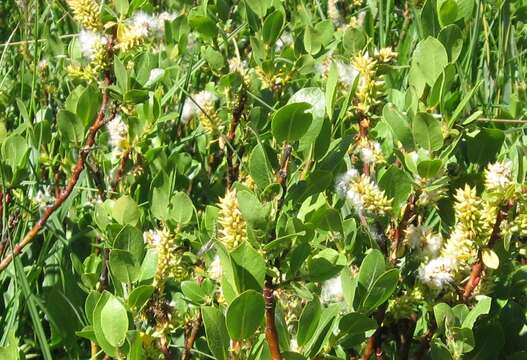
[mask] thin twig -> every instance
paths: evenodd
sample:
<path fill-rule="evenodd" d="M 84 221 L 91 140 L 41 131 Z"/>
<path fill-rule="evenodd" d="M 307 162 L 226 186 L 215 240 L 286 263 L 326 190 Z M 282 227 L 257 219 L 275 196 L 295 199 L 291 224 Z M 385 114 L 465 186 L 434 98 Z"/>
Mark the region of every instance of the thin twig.
<path fill-rule="evenodd" d="M 265 282 L 265 286 L 263 292 L 265 303 L 265 317 L 266 323 L 265 332 L 266 338 L 269 348 L 272 360 L 280 360 L 282 359 L 280 351 L 278 335 L 275 322 L 275 304 L 274 291 L 272 283 L 272 279 L 268 277 Z"/>
<path fill-rule="evenodd" d="M 229 131 L 227 137 L 233 148 L 228 147 L 226 152 L 227 156 L 227 186 L 230 188 L 232 184 L 237 179 L 238 175 L 238 168 L 234 166 L 233 161 L 233 156 L 235 151 L 234 144 L 236 133 L 237 128 L 244 110 L 247 98 L 246 92 L 242 89 L 236 106 L 233 110 L 232 116 L 230 124 Z"/>
<path fill-rule="evenodd" d="M 106 201 L 106 191 L 104 182 L 103 177 L 100 170 L 95 163 L 96 162 L 90 161 L 86 161 L 87 169 L 90 171 L 91 175 L 100 197 L 102 201 Z"/>
<path fill-rule="evenodd" d="M 98 291 L 101 292 L 108 289 L 108 269 L 109 253 L 109 249 L 105 248 L 103 248 L 102 253 L 102 268 L 101 273 L 99 279 L 99 284 Z"/>
<path fill-rule="evenodd" d="M 369 124 L 369 120 L 365 117 L 367 116 L 361 116 L 360 120 L 359 121 L 359 140 L 367 140 L 368 134 Z M 370 175 L 370 167 L 369 163 L 365 162 L 364 161 L 363 168 L 363 173 L 368 176 Z"/>
<path fill-rule="evenodd" d="M 383 305 L 375 314 L 375 318 L 377 322 L 378 326 L 374 334 L 369 338 L 364 352 L 361 360 L 368 360 L 375 353 L 377 360 L 381 360 L 385 358 L 384 357 L 382 346 L 382 323 L 384 319 L 386 309 L 386 305 Z"/>
<path fill-rule="evenodd" d="M 30 244 L 46 224 L 48 220 L 61 206 L 68 198 L 74 189 L 85 166 L 86 160 L 94 145 L 96 136 L 99 130 L 116 115 L 113 112 L 109 117 L 105 117 L 105 113 L 109 102 L 109 97 L 105 88 L 101 105 L 98 113 L 94 122 L 90 128 L 83 148 L 80 150 L 79 157 L 66 187 L 50 207 L 47 207 L 40 218 L 32 228 L 24 237 L 21 241 L 14 246 L 11 253 L 4 258 L 0 263 L 0 272 L 4 270 L 10 264 L 14 257 L 21 253 L 26 246 Z M 106 86 L 110 84 L 110 80 L 107 74 L 104 81 Z"/>
<path fill-rule="evenodd" d="M 116 170 L 113 181 L 112 180 L 111 189 L 114 194 L 115 193 L 117 189 L 117 188 L 121 181 L 125 171 L 126 164 L 130 156 L 130 150 L 126 150 L 121 156 L 120 163 L 119 161 L 119 166 Z"/>
<path fill-rule="evenodd" d="M 263 290 L 263 294 L 265 303 L 265 318 L 266 322 L 265 333 L 266 338 L 270 351 L 272 360 L 282 360 L 281 356 L 277 329 L 275 322 L 275 305 L 274 289 L 271 276 L 266 276 L 265 285 Z M 278 217 L 285 199 L 286 185 L 286 181 L 288 173 L 288 167 L 292 151 L 292 146 L 288 144 L 284 144 L 283 153 L 280 162 L 280 168 L 277 174 L 277 183 L 281 185 L 283 190 L 282 195 L 277 206 L 276 217 Z M 273 241 L 276 237 L 276 231 L 273 234 Z"/>
<path fill-rule="evenodd" d="M 186 342 L 185 343 L 185 347 L 183 351 L 181 359 L 186 360 L 190 359 L 191 351 L 194 344 L 198 336 L 200 328 L 201 328 L 202 320 L 202 316 L 201 311 L 200 311 L 197 318 L 193 321 L 191 331 L 189 336 Z"/>
<path fill-rule="evenodd" d="M 408 200 L 402 216 L 398 226 L 394 229 L 392 235 L 391 233 L 392 251 L 390 257 L 391 262 L 394 263 L 397 259 L 397 255 L 400 243 L 408 226 L 410 221 L 415 213 L 415 205 L 416 197 L 413 195 L 411 195 Z"/>
<path fill-rule="evenodd" d="M 484 264 L 482 260 L 482 252 L 480 251 L 478 255 L 478 260 L 472 266 L 471 273 L 469 279 L 465 285 L 463 293 L 463 301 L 466 302 L 471 298 L 473 292 L 480 282 L 482 277 L 483 272 L 485 268 Z M 491 249 L 499 239 L 501 230 L 500 228 L 502 221 L 506 218 L 508 210 L 512 208 L 513 204 L 510 202 L 499 210 L 496 216 L 496 220 L 494 224 L 492 232 L 487 246 Z"/>

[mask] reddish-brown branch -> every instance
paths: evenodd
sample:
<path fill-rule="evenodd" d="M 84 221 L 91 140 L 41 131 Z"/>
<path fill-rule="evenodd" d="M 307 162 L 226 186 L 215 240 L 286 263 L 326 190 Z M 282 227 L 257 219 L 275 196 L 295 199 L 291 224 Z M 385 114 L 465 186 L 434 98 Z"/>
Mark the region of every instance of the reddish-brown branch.
<path fill-rule="evenodd" d="M 172 360 L 173 358 L 169 347 L 167 342 L 166 338 L 162 338 L 161 341 L 159 348 L 165 360 Z"/>
<path fill-rule="evenodd" d="M 382 347 L 382 323 L 384 319 L 386 309 L 386 305 L 384 305 L 376 311 L 375 316 L 378 326 L 374 334 L 369 338 L 364 352 L 361 360 L 368 360 L 374 354 L 376 355 L 376 359 L 380 360 L 384 359 L 384 355 Z"/>
<path fill-rule="evenodd" d="M 81 174 L 85 167 L 86 160 L 95 143 L 95 139 L 98 132 L 115 114 L 107 118 L 105 116 L 105 112 L 109 102 L 109 97 L 105 89 L 100 108 L 94 122 L 90 128 L 83 147 L 80 151 L 79 156 L 70 178 L 65 188 L 55 200 L 53 204 L 45 209 L 41 217 L 32 228 L 24 237 L 21 241 L 14 246 L 11 253 L 6 256 L 0 263 L 0 271 L 3 271 L 10 264 L 14 257 L 21 253 L 26 246 L 30 244 L 46 224 L 51 215 L 55 213 L 68 198 L 71 194 L 77 183 Z M 110 82 L 108 75 L 104 81 L 107 86 Z"/>
<path fill-rule="evenodd" d="M 471 297 L 473 292 L 479 284 L 481 280 L 483 272 L 485 268 L 482 259 L 482 255 L 481 250 L 478 255 L 478 259 L 472 266 L 471 272 L 468 280 L 464 287 L 463 294 L 463 301 L 467 302 Z M 502 222 L 507 215 L 508 210 L 512 209 L 513 203 L 509 203 L 499 210 L 497 215 L 488 244 L 488 248 L 492 248 L 499 239 L 501 230 L 500 227 Z"/>
<path fill-rule="evenodd" d="M 287 177 L 288 171 L 288 166 L 290 159 L 292 151 L 292 146 L 288 144 L 285 144 L 282 156 L 280 163 L 280 169 L 278 172 L 277 177 L 277 181 L 280 185 L 284 186 L 285 185 L 285 181 Z"/>
<path fill-rule="evenodd" d="M 201 312 L 199 312 L 198 317 L 193 321 L 191 330 L 189 336 L 186 341 L 185 343 L 185 347 L 183 351 L 181 359 L 186 360 L 190 359 L 191 350 L 198 336 L 200 328 L 201 328 L 202 321 L 202 317 Z"/>
<path fill-rule="evenodd" d="M 130 150 L 126 150 L 121 156 L 118 168 L 116 170 L 113 181 L 112 180 L 111 189 L 113 193 L 115 193 L 119 184 L 121 181 L 125 171 L 126 165 L 127 162 L 130 156 Z"/>
<path fill-rule="evenodd" d="M 101 292 L 108 289 L 108 269 L 109 253 L 109 249 L 105 248 L 103 248 L 102 253 L 102 268 L 101 273 L 99 279 L 99 284 L 98 291 Z"/>
<path fill-rule="evenodd" d="M 369 120 L 364 116 L 362 116 L 359 122 L 359 140 L 367 140 L 368 134 L 369 124 Z M 365 162 L 363 165 L 363 173 L 368 176 L 370 175 L 370 168 L 369 164 Z"/>
<path fill-rule="evenodd" d="M 266 338 L 270 351 L 272 360 L 280 360 L 282 359 L 280 351 L 278 335 L 275 322 L 275 306 L 274 289 L 271 276 L 266 276 L 265 285 L 263 290 L 263 294 L 265 302 L 265 317 L 266 323 L 265 332 Z M 292 146 L 288 144 L 284 144 L 284 148 L 280 162 L 280 168 L 278 171 L 276 180 L 279 185 L 281 185 L 283 191 L 280 199 L 278 203 L 275 218 L 275 222 L 278 217 L 283 205 L 287 188 L 286 183 L 288 172 L 288 167 L 292 152 Z M 275 259 L 275 265 L 279 268 L 279 259 Z M 276 232 L 273 232 L 273 241 L 276 237 Z"/>
<path fill-rule="evenodd" d="M 391 235 L 392 247 L 391 245 L 392 251 L 389 258 L 393 264 L 397 259 L 397 255 L 401 240 L 404 236 L 404 234 L 411 220 L 415 213 L 415 205 L 416 197 L 413 195 L 411 195 L 407 202 L 407 203 L 400 221 L 397 227 L 396 227 Z"/>
<path fill-rule="evenodd" d="M 275 305 L 274 290 L 271 279 L 267 277 L 265 284 L 263 292 L 265 303 L 265 321 L 266 319 L 265 333 L 266 339 L 269 347 L 272 360 L 280 360 L 282 359 L 280 351 L 278 335 L 275 322 Z"/>
<path fill-rule="evenodd" d="M 99 169 L 93 161 L 88 161 L 86 162 L 87 168 L 90 172 L 92 176 L 91 176 L 97 189 L 99 195 L 102 201 L 106 200 L 106 191 L 104 182 L 103 177 L 100 170 Z"/>

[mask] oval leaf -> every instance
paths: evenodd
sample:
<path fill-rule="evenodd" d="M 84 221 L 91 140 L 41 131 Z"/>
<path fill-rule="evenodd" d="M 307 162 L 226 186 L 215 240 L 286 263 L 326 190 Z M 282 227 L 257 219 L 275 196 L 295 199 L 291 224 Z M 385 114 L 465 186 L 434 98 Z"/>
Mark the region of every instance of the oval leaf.
<path fill-rule="evenodd" d="M 226 323 L 229 335 L 234 340 L 243 340 L 248 338 L 253 335 L 262 322 L 264 311 L 264 300 L 262 294 L 259 293 L 253 290 L 248 290 L 234 299 L 227 310 Z"/>

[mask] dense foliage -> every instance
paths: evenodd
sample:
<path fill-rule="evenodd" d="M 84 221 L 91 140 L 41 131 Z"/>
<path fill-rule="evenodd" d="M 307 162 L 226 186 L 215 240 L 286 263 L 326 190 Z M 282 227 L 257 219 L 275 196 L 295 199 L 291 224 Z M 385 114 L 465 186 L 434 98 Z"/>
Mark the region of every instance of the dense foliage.
<path fill-rule="evenodd" d="M 525 132 L 527 5 L 521 0 L 432 0 L 403 2 L 390 0 L 212 0 L 208 1 L 114 0 L 9 0 L 0 2 L 0 289 L 0 359 L 293 359 L 523 359 L 527 357 L 527 248 L 526 136 Z"/>

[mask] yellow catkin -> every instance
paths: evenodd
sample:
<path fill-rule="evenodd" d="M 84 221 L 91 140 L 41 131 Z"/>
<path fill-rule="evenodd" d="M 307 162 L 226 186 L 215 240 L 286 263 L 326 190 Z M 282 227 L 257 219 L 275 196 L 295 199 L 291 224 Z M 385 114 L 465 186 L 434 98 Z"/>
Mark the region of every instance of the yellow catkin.
<path fill-rule="evenodd" d="M 94 69 L 94 68 L 89 65 L 85 67 L 81 67 L 78 65 L 71 64 L 67 66 L 66 71 L 69 77 L 73 79 L 78 79 L 80 80 L 91 81 L 97 78 L 97 73 Z"/>
<path fill-rule="evenodd" d="M 391 210 L 391 201 L 393 200 L 387 198 L 384 192 L 379 189 L 376 185 L 372 183 L 369 177 L 363 174 L 359 177 L 351 184 L 352 188 L 361 198 L 364 209 L 368 212 L 380 215 L 384 215 Z"/>
<path fill-rule="evenodd" d="M 158 260 L 156 272 L 154 278 L 154 286 L 163 289 L 165 280 L 169 278 L 179 281 L 185 280 L 189 275 L 188 268 L 184 262 L 183 257 L 184 249 L 179 248 L 177 242 L 177 234 L 174 234 L 167 230 L 162 230 L 160 233 L 160 238 L 158 248 Z"/>
<path fill-rule="evenodd" d="M 464 189 L 458 189 L 455 195 L 456 202 L 455 206 L 455 210 L 457 221 L 456 227 L 464 232 L 464 236 L 481 244 L 485 243 L 489 237 L 498 211 L 497 207 L 486 201 L 481 200 L 476 194 L 476 189 L 466 185 Z"/>
<path fill-rule="evenodd" d="M 377 61 L 374 59 L 365 55 L 357 55 L 352 60 L 352 64 L 359 73 L 361 78 L 356 94 L 357 102 L 356 106 L 357 110 L 363 113 L 367 113 L 370 109 L 370 107 L 378 103 L 377 98 L 380 94 L 379 89 L 383 82 L 376 79 L 376 71 Z"/>
<path fill-rule="evenodd" d="M 223 198 L 220 199 L 219 205 L 220 209 L 218 217 L 218 226 L 219 224 L 218 236 L 219 240 L 225 245 L 227 249 L 231 250 L 239 246 L 242 242 L 246 240 L 246 225 L 239 208 L 236 190 L 228 190 Z"/>
<path fill-rule="evenodd" d="M 142 45 L 145 41 L 145 36 L 140 32 L 136 31 L 134 26 L 123 25 L 119 27 L 117 34 L 117 43 L 116 47 L 123 51 L 129 51 L 133 49 Z"/>
<path fill-rule="evenodd" d="M 93 68 L 93 72 L 98 73 L 99 73 L 107 69 L 108 65 L 108 52 L 106 46 L 103 44 L 98 44 L 94 52 L 93 57 L 89 65 Z"/>
<path fill-rule="evenodd" d="M 91 30 L 96 31 L 102 28 L 102 24 L 100 18 L 101 7 L 99 3 L 95 0 L 67 0 L 68 4 L 72 10 L 74 15 L 74 18 L 83 28 Z"/>
<path fill-rule="evenodd" d="M 477 249 L 474 240 L 468 237 L 466 233 L 461 228 L 456 228 L 447 240 L 441 252 L 441 257 L 451 258 L 455 273 L 464 272 L 470 268 L 471 260 L 475 258 L 477 254 Z"/>
<path fill-rule="evenodd" d="M 199 121 L 202 128 L 208 133 L 214 133 L 218 131 L 219 127 L 219 119 L 215 111 L 215 107 L 213 103 L 208 103 L 204 105 L 203 110 L 204 112 L 199 111 Z"/>

